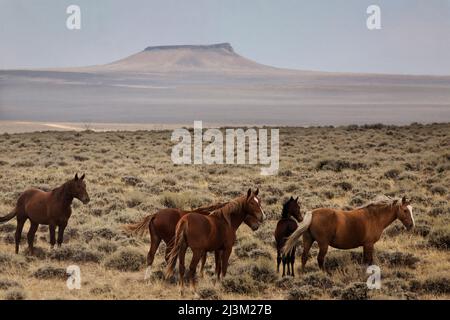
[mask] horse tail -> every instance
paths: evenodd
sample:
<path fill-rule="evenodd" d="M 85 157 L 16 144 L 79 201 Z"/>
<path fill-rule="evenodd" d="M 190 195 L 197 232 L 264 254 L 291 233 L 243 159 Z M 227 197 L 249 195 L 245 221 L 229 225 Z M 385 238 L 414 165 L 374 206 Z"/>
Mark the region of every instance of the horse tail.
<path fill-rule="evenodd" d="M 15 208 L 12 212 L 7 215 L 3 217 L 0 217 L 0 223 L 4 223 L 10 220 L 16 216 L 17 215 L 17 211 Z"/>
<path fill-rule="evenodd" d="M 297 244 L 302 234 L 309 229 L 312 219 L 312 211 L 308 211 L 305 215 L 303 220 L 299 225 L 297 229 L 288 238 L 282 250 L 284 255 L 288 255 L 291 251 Z"/>
<path fill-rule="evenodd" d="M 173 240 L 173 246 L 168 256 L 168 265 L 166 273 L 166 279 L 172 276 L 176 265 L 176 261 L 179 255 L 181 249 L 186 243 L 186 230 L 188 226 L 187 220 L 181 219 L 177 225 L 176 230 L 175 236 Z"/>
<path fill-rule="evenodd" d="M 142 236 L 145 232 L 149 230 L 149 226 L 151 222 L 155 217 L 154 213 L 145 217 L 140 221 L 134 224 L 128 224 L 123 226 L 123 230 L 128 233 L 131 234 L 136 234 L 140 236 Z"/>

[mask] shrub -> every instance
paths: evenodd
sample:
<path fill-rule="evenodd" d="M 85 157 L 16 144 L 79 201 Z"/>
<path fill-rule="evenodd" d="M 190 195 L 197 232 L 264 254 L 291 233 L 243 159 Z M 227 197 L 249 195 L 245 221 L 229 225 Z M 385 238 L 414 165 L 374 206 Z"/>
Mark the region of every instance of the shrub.
<path fill-rule="evenodd" d="M 353 283 L 342 289 L 342 292 L 340 298 L 344 300 L 366 300 L 368 297 L 368 291 L 367 284 L 365 283 Z"/>
<path fill-rule="evenodd" d="M 322 272 L 314 272 L 316 273 L 309 274 L 302 278 L 302 283 L 312 286 L 316 288 L 321 288 L 328 289 L 332 287 L 333 287 L 334 283 L 332 279 L 327 275 Z"/>
<path fill-rule="evenodd" d="M 90 290 L 90 293 L 94 295 L 100 295 L 109 293 L 113 291 L 113 289 L 109 284 L 105 284 L 105 285 L 96 286 Z"/>
<path fill-rule="evenodd" d="M 139 183 L 143 182 L 143 180 L 137 177 L 133 176 L 125 176 L 121 178 L 122 182 L 123 182 L 127 185 L 131 186 L 135 186 Z"/>
<path fill-rule="evenodd" d="M 137 191 L 133 191 L 128 193 L 125 195 L 125 201 L 127 205 L 129 208 L 133 208 L 139 205 L 144 202 L 145 198 L 145 195 L 142 193 Z"/>
<path fill-rule="evenodd" d="M 401 172 L 397 169 L 391 169 L 387 171 L 384 174 L 385 177 L 391 179 L 397 179 L 399 177 L 400 173 Z"/>
<path fill-rule="evenodd" d="M 422 282 L 421 286 L 422 290 L 423 290 L 430 293 L 439 294 L 450 294 L 450 277 L 438 276 L 437 277 L 429 278 Z"/>
<path fill-rule="evenodd" d="M 25 258 L 23 256 L 8 254 L 10 253 L 0 253 L 0 271 L 10 270 L 11 268 L 15 269 L 16 268 L 25 268 L 27 265 Z"/>
<path fill-rule="evenodd" d="M 49 255 L 50 258 L 60 261 L 86 262 L 94 262 L 98 263 L 102 259 L 102 255 L 99 252 L 86 247 L 80 246 L 73 246 L 67 245 L 52 251 Z"/>
<path fill-rule="evenodd" d="M 223 279 L 222 281 L 222 285 L 224 289 L 224 291 L 229 293 L 246 294 L 250 294 L 255 293 L 257 289 L 254 282 L 247 276 L 245 275 L 238 275 L 236 276 L 229 276 Z"/>
<path fill-rule="evenodd" d="M 430 233 L 428 243 L 429 241 L 429 244 L 437 248 L 442 249 L 449 249 L 450 247 L 450 228 L 446 227 L 442 227 L 434 230 Z"/>
<path fill-rule="evenodd" d="M 198 294 L 201 299 L 210 300 L 219 300 L 220 298 L 220 296 L 216 289 L 211 287 L 203 287 L 205 288 L 201 288 L 198 290 Z"/>
<path fill-rule="evenodd" d="M 368 167 L 366 164 L 358 162 L 353 163 L 346 160 L 342 160 L 326 159 L 328 160 L 323 160 L 318 163 L 316 167 L 317 170 L 328 170 L 336 172 L 340 172 L 345 169 L 358 170 L 367 169 Z"/>
<path fill-rule="evenodd" d="M 437 185 L 430 187 L 430 191 L 434 194 L 445 195 L 449 192 L 448 191 L 444 186 Z"/>
<path fill-rule="evenodd" d="M 386 263 L 390 266 L 404 266 L 412 268 L 415 268 L 416 264 L 420 261 L 420 259 L 410 253 L 406 253 L 398 251 L 394 251 L 396 252 L 381 252 L 377 254 L 377 256 L 380 260 L 382 263 Z"/>
<path fill-rule="evenodd" d="M 266 283 L 270 283 L 275 281 L 277 277 L 277 276 L 274 270 L 273 270 L 271 261 L 270 261 L 266 259 L 259 259 L 259 260 L 254 263 L 256 264 L 252 264 L 250 268 L 250 274 L 253 280 Z"/>
<path fill-rule="evenodd" d="M 117 236 L 118 234 L 114 231 L 107 227 L 104 227 L 95 229 L 91 230 L 88 230 L 83 232 L 83 238 L 88 242 L 94 240 L 92 239 L 100 238 L 108 240 L 110 240 Z"/>
<path fill-rule="evenodd" d="M 108 253 L 112 253 L 116 251 L 118 247 L 114 242 L 108 241 L 102 241 L 97 244 L 97 250 L 101 252 Z"/>
<path fill-rule="evenodd" d="M 123 248 L 116 252 L 109 258 L 106 260 L 105 265 L 107 268 L 114 269 L 122 271 L 139 271 L 145 264 L 146 260 L 144 256 L 137 250 L 133 248 Z"/>
<path fill-rule="evenodd" d="M 19 288 L 12 288 L 7 291 L 4 296 L 5 300 L 24 300 L 26 299 L 26 295 L 24 290 Z"/>
<path fill-rule="evenodd" d="M 0 290 L 6 290 L 13 287 L 21 287 L 21 285 L 17 282 L 12 280 L 6 279 L 0 279 Z"/>
<path fill-rule="evenodd" d="M 351 191 L 353 189 L 353 185 L 351 183 L 347 182 L 338 182 L 340 183 L 336 183 L 332 186 L 342 189 L 344 191 Z"/>
<path fill-rule="evenodd" d="M 42 266 L 33 272 L 32 274 L 35 278 L 42 279 L 66 279 L 67 277 L 66 269 L 57 267 L 51 266 Z"/>
<path fill-rule="evenodd" d="M 287 297 L 288 300 L 309 300 L 313 299 L 316 295 L 320 294 L 319 290 L 309 285 L 304 285 L 299 287 L 295 287 L 289 290 Z"/>
<path fill-rule="evenodd" d="M 174 193 L 172 192 L 165 192 L 161 195 L 160 200 L 161 204 L 168 208 L 192 209 L 206 205 L 212 202 L 212 199 L 204 195 L 191 192 Z"/>

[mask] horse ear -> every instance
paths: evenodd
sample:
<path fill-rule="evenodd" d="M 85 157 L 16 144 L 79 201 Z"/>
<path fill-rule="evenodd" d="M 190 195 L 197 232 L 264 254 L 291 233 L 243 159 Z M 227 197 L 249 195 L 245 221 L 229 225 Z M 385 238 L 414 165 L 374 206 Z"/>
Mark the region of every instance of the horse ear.
<path fill-rule="evenodd" d="M 247 194 L 247 200 L 251 195 L 251 191 L 252 193 L 251 188 L 249 188 Z"/>
<path fill-rule="evenodd" d="M 80 179 L 81 180 L 83 180 L 85 178 L 85 174 L 83 174 Z"/>
<path fill-rule="evenodd" d="M 291 196 L 289 200 L 294 200 L 292 196 Z"/>
<path fill-rule="evenodd" d="M 295 200 L 298 204 L 298 201 L 299 197 L 295 198 Z"/>
<path fill-rule="evenodd" d="M 257 190 L 255 192 L 255 196 L 257 196 L 259 192 L 259 188 L 257 188 Z"/>
<path fill-rule="evenodd" d="M 402 205 L 405 205 L 407 201 L 406 196 L 403 196 L 402 199 Z"/>
<path fill-rule="evenodd" d="M 398 201 L 396 198 L 393 202 L 393 205 L 396 205 Z"/>
<path fill-rule="evenodd" d="M 76 181 L 79 179 L 78 176 L 77 172 L 74 179 Z"/>

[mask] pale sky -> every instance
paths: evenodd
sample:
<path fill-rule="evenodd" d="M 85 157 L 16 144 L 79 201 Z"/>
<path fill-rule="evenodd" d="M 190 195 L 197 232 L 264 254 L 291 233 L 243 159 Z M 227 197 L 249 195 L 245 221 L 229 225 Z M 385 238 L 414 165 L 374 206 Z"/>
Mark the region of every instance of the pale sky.
<path fill-rule="evenodd" d="M 140 51 L 150 45 L 201 44 L 230 42 L 237 53 L 260 63 L 287 68 L 332 71 L 416 74 L 450 74 L 450 0 L 330 0 L 326 1 L 276 0 L 129 0 L 125 1 L 111 0 L 0 0 L 0 69 L 78 66 L 107 63 Z M 366 26 L 366 8 L 373 3 L 381 7 L 382 30 L 369 31 Z M 81 7 L 81 30 L 71 31 L 66 28 L 66 7 L 74 3 Z"/>

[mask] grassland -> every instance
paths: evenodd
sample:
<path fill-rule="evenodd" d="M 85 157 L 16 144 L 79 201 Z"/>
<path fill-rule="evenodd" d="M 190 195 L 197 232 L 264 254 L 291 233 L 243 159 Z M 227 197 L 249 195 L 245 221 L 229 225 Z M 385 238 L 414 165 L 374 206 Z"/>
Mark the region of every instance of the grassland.
<path fill-rule="evenodd" d="M 377 125 L 340 127 L 286 128 L 280 130 L 280 169 L 278 175 L 265 177 L 259 174 L 259 166 L 234 165 L 174 166 L 171 161 L 170 131 L 102 132 L 49 132 L 0 135 L 0 215 L 7 215 L 20 193 L 31 186 L 48 190 L 59 185 L 73 176 L 75 172 L 85 173 L 91 201 L 87 206 L 76 200 L 62 249 L 50 250 L 48 243 L 48 228 L 41 225 L 36 238 L 36 256 L 28 256 L 24 234 L 20 255 L 14 255 L 14 240 L 15 220 L 0 226 L 0 299 L 176 299 L 180 297 L 176 286 L 161 279 L 165 268 L 162 245 L 148 280 L 144 280 L 145 258 L 148 248 L 148 238 L 133 238 L 121 232 L 121 225 L 132 222 L 165 206 L 188 208 L 232 198 L 251 187 L 259 187 L 268 219 L 256 233 L 244 225 L 238 231 L 238 239 L 230 261 L 229 273 L 222 283 L 213 283 L 213 256 L 209 256 L 204 278 L 199 280 L 199 297 L 210 299 L 450 299 L 450 195 L 450 124 L 414 125 L 401 127 Z M 361 264 L 361 249 L 347 251 L 329 250 L 326 262 L 330 275 L 319 272 L 315 259 L 317 250 L 314 246 L 305 274 L 298 272 L 295 278 L 282 278 L 276 272 L 273 232 L 283 201 L 292 195 L 300 196 L 302 211 L 322 206 L 355 207 L 381 194 L 400 196 L 405 194 L 412 199 L 417 227 L 408 233 L 398 221 L 389 227 L 376 245 L 375 260 L 382 270 L 382 289 L 368 291 L 365 285 L 368 276 Z M 67 290 L 65 270 L 72 263 L 81 267 L 82 285 L 80 290 Z M 194 293 L 188 292 L 185 298 L 195 298 Z"/>

